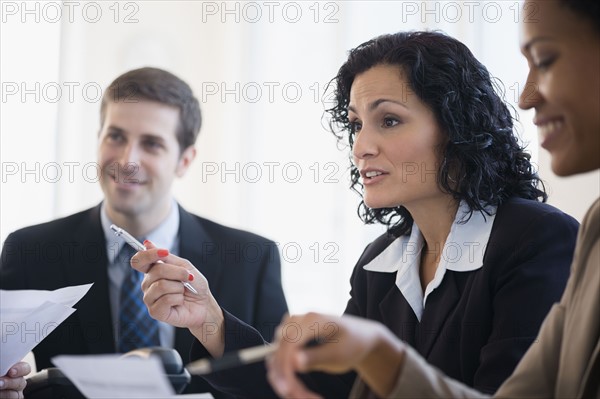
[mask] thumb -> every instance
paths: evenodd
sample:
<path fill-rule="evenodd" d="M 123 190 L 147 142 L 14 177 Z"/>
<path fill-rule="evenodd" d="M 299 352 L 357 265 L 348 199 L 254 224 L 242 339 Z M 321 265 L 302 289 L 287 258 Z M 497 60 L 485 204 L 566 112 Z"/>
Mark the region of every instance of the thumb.
<path fill-rule="evenodd" d="M 147 249 L 153 249 L 158 247 L 154 244 L 154 243 L 149 240 L 145 240 L 143 243 L 143 244 L 146 248 Z"/>

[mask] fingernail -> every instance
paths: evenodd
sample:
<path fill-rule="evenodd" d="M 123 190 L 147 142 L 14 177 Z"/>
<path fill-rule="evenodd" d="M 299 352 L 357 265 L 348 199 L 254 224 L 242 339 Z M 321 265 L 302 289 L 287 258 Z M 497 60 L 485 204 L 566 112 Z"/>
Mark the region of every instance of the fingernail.
<path fill-rule="evenodd" d="M 145 246 L 149 244 L 151 242 L 148 240 L 144 240 L 143 244 L 145 245 Z"/>
<path fill-rule="evenodd" d="M 161 257 L 165 257 L 169 255 L 169 251 L 166 249 L 159 249 L 157 252 L 158 256 Z"/>
<path fill-rule="evenodd" d="M 0 379 L 0 388 L 4 387 L 5 383 L 6 382 L 2 379 Z"/>
<path fill-rule="evenodd" d="M 189 273 L 188 276 L 188 281 L 193 281 L 194 279 L 194 278 L 193 274 Z"/>

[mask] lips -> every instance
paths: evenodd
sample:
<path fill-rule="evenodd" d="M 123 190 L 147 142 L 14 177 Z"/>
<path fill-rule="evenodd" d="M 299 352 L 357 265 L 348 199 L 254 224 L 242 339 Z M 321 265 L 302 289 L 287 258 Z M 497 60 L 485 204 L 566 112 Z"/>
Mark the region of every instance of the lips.
<path fill-rule="evenodd" d="M 538 127 L 538 131 L 541 137 L 541 146 L 547 149 L 551 146 L 553 141 L 559 136 L 565 125 L 563 118 L 550 118 L 536 117 L 534 120 L 534 124 Z"/>
<path fill-rule="evenodd" d="M 373 184 L 383 179 L 388 173 L 380 169 L 372 168 L 366 168 L 362 170 L 361 169 L 360 174 L 365 185 L 372 184 Z"/>
<path fill-rule="evenodd" d="M 113 174 L 109 174 L 110 177 L 113 182 L 119 186 L 126 187 L 131 187 L 143 185 L 147 184 L 147 180 L 140 180 L 137 178 L 132 176 L 126 175 L 119 175 L 118 177 Z"/>

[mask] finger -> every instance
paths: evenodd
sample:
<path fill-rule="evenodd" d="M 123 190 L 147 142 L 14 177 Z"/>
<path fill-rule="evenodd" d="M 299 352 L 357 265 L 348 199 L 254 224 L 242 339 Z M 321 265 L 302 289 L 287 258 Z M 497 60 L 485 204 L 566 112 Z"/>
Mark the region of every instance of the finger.
<path fill-rule="evenodd" d="M 0 387 L 0 399 L 22 399 L 24 398 L 22 389 L 18 391 L 12 390 L 2 390 Z"/>
<path fill-rule="evenodd" d="M 26 362 L 18 362 L 20 363 L 16 363 L 13 367 L 11 367 L 8 373 L 9 378 L 10 377 L 23 377 L 27 375 L 31 372 L 31 366 Z"/>
<path fill-rule="evenodd" d="M 190 273 L 186 267 L 165 263 L 158 263 L 147 273 L 142 282 L 142 290 L 145 291 L 153 284 L 157 281 L 162 280 L 178 281 L 180 286 L 182 281 L 190 281 L 193 280 L 193 274 L 191 280 L 190 279 Z"/>
<path fill-rule="evenodd" d="M 154 308 L 160 308 L 165 306 L 165 302 L 160 300 L 164 297 L 169 296 L 176 296 L 180 297 L 178 301 L 177 305 L 183 304 L 184 300 L 184 287 L 179 281 L 175 281 L 162 279 L 163 280 L 158 280 L 151 284 L 144 292 L 143 301 L 149 309 Z"/>
<path fill-rule="evenodd" d="M 310 340 L 311 334 L 307 334 L 308 330 L 303 327 L 307 325 L 307 318 L 305 314 L 304 316 L 296 316 L 286 317 L 277 329 L 277 341 L 278 349 L 271 357 L 268 364 L 271 375 L 271 379 L 283 396 L 289 397 L 292 393 L 295 395 L 299 393 L 308 394 L 305 388 L 295 375 L 298 371 L 296 358 L 298 353 L 308 340 Z"/>
<path fill-rule="evenodd" d="M 184 301 L 182 294 L 166 294 L 161 296 L 158 300 L 148 307 L 149 314 L 155 319 L 167 322 L 171 322 L 171 315 L 175 310 L 174 308 L 182 306 Z M 186 327 L 179 324 L 175 326 L 182 327 Z"/>
<path fill-rule="evenodd" d="M 24 389 L 26 385 L 26 381 L 24 377 L 20 377 L 12 378 L 4 376 L 5 377 L 0 377 L 1 382 L 3 383 L 0 383 L 1 388 L 0 389 L 10 391 L 10 390 L 17 391 L 22 390 Z"/>
<path fill-rule="evenodd" d="M 267 374 L 267 379 L 275 391 L 280 397 L 287 398 L 296 398 L 319 399 L 322 397 L 317 394 L 307 389 L 304 385 L 295 375 L 290 378 L 286 378 L 276 371 L 276 369 L 271 366 Z"/>
<path fill-rule="evenodd" d="M 162 262 L 185 267 L 186 268 L 191 271 L 196 270 L 194 266 L 187 260 L 179 257 L 170 253 L 167 249 L 154 247 L 145 251 L 139 251 L 132 257 L 130 262 L 132 267 L 141 272 L 146 273 L 158 262 Z"/>
<path fill-rule="evenodd" d="M 153 249 L 158 248 L 153 242 L 149 240 L 145 240 L 143 243 L 147 250 L 148 249 Z"/>

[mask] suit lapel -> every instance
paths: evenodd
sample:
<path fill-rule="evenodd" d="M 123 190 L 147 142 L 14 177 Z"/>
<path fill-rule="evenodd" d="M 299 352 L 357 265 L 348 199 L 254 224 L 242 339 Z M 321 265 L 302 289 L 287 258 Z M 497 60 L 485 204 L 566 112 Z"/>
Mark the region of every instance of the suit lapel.
<path fill-rule="evenodd" d="M 428 297 L 417 333 L 418 337 L 415 348 L 420 352 L 423 357 L 427 358 L 441 331 L 450 313 L 455 309 L 456 305 L 460 298 L 460 294 L 455 279 L 455 272 L 447 271 L 440 286 L 435 289 Z"/>
<path fill-rule="evenodd" d="M 94 282 L 93 286 L 75 307 L 79 309 L 75 314 L 80 320 L 84 341 L 88 347 L 90 353 L 114 352 L 114 340 L 108 287 L 106 243 L 100 220 L 100 205 L 88 211 L 88 221 L 79 226 L 74 226 L 72 240 L 76 245 L 72 253 L 68 254 L 65 269 L 66 280 L 69 285 L 78 285 Z"/>
<path fill-rule="evenodd" d="M 597 376 L 600 375 L 600 338 L 596 344 L 595 348 L 592 353 L 588 366 L 583 376 L 581 387 L 580 397 L 584 398 L 591 397 L 598 394 L 600 390 L 600 381 Z"/>
<path fill-rule="evenodd" d="M 221 273 L 218 260 L 220 251 L 223 249 L 218 247 L 219 244 L 215 242 L 201 223 L 192 215 L 179 206 L 180 220 L 179 237 L 180 257 L 187 259 L 205 276 L 208 281 L 212 291 L 218 286 L 218 281 Z M 216 253 L 217 259 L 216 262 L 213 257 Z"/>
<path fill-rule="evenodd" d="M 418 323 L 417 317 L 411 307 L 395 284 L 395 273 L 384 276 L 392 279 L 391 283 L 385 285 L 391 287 L 379 305 L 380 315 L 382 322 L 397 336 L 402 340 L 414 347 L 415 339 L 415 333 Z"/>

